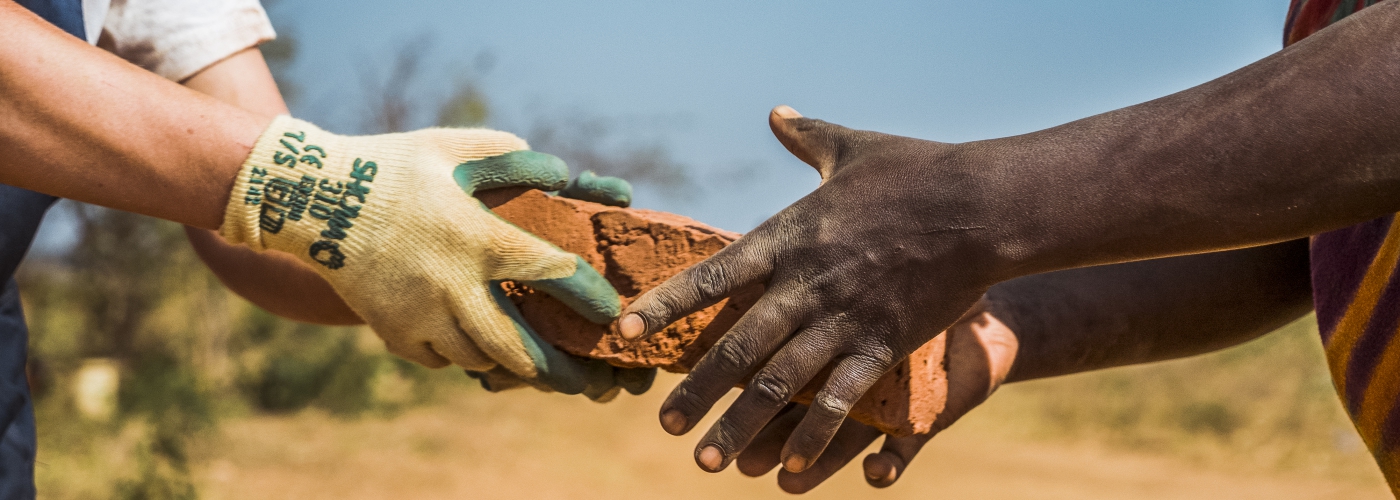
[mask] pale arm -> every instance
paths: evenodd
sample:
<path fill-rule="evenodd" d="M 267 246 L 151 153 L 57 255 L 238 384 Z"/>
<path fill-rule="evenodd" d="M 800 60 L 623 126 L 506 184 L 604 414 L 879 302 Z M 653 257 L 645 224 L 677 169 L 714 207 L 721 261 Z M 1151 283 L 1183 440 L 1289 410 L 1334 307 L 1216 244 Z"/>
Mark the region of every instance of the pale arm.
<path fill-rule="evenodd" d="M 65 34 L 13 2 L 0 2 L 0 83 L 0 167 L 0 182 L 57 196 L 166 219 L 208 229 L 219 228 L 235 174 L 271 117 L 245 111 L 165 80 Z"/>

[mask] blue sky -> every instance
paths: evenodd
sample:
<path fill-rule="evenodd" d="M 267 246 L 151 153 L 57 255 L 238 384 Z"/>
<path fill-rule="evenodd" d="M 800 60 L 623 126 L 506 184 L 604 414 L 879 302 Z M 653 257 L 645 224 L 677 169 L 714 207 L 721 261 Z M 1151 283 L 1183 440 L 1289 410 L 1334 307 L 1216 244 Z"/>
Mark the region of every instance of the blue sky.
<path fill-rule="evenodd" d="M 305 91 L 293 112 L 334 128 L 357 119 L 362 75 L 387 62 L 404 42 L 426 36 L 432 41 L 423 93 L 443 92 L 485 50 L 498 61 L 480 81 L 495 106 L 494 126 L 522 133 L 539 110 L 575 110 L 634 123 L 663 139 L 678 160 L 691 167 L 697 188 L 691 197 L 641 187 L 637 205 L 682 213 L 727 229 L 745 231 L 816 187 L 817 175 L 790 155 L 770 136 L 765 115 L 776 104 L 789 104 L 805 114 L 849 126 L 953 143 L 1020 134 L 1159 97 L 1215 78 L 1278 50 L 1287 0 L 1078 1 L 1074 2 L 862 1 L 557 2 L 538 0 L 500 2 L 424 0 L 366 1 L 332 0 L 283 0 L 272 10 L 275 21 L 299 39 L 299 54 L 291 73 Z"/>

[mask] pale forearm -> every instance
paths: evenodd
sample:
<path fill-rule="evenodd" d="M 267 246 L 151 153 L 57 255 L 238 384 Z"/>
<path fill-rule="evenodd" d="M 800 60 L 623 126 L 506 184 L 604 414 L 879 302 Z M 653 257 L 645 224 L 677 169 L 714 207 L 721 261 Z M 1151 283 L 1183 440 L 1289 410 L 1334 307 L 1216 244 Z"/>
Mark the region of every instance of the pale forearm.
<path fill-rule="evenodd" d="M 1233 248 L 1291 240 L 1400 211 L 1400 81 L 1400 3 L 1384 2 L 1361 12 L 1281 52 L 1217 80 L 1171 96 L 1028 135 L 961 145 L 951 161 L 968 161 L 983 172 L 993 195 L 985 207 L 1006 220 L 989 246 L 1010 261 L 1006 278 L 1058 269 Z"/>
<path fill-rule="evenodd" d="M 49 194 L 171 220 L 208 229 L 219 228 L 235 174 L 270 119 L 230 106 L 162 79 L 62 33 L 12 2 L 0 2 L 0 86 L 0 182 Z"/>

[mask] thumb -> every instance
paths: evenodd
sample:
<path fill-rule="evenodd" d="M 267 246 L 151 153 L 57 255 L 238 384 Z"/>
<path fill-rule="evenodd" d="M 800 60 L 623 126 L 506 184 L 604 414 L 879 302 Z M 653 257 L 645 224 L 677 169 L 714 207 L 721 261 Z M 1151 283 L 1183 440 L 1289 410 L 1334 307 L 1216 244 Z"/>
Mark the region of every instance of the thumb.
<path fill-rule="evenodd" d="M 568 276 L 550 279 L 520 279 L 526 285 L 544 292 L 563 303 L 590 321 L 597 324 L 607 324 L 619 315 L 621 308 L 619 295 L 609 282 L 583 259 L 575 256 L 575 271 Z"/>
<path fill-rule="evenodd" d="M 463 163 L 456 167 L 453 176 L 460 188 L 470 195 L 476 191 L 511 186 L 522 186 L 551 191 L 561 189 L 568 183 L 568 168 L 562 160 L 552 155 L 526 150 L 520 150 Z"/>
<path fill-rule="evenodd" d="M 492 217 L 494 225 L 489 252 L 491 259 L 490 272 L 492 280 L 511 280 L 522 283 L 554 297 L 590 321 L 599 324 L 607 324 L 621 312 L 619 295 L 606 278 L 580 257 L 562 250 L 550 243 L 520 229 L 497 217 Z"/>
<path fill-rule="evenodd" d="M 854 153 L 853 149 L 861 143 L 864 135 L 859 131 L 816 119 L 806 118 L 789 106 L 781 105 L 770 111 L 769 121 L 770 127 L 776 137 L 792 154 L 817 170 L 824 181 L 834 174 L 843 160 Z"/>
<path fill-rule="evenodd" d="M 909 464 L 922 448 L 935 434 L 929 433 L 901 437 L 887 436 L 880 452 L 867 455 L 862 464 L 868 484 L 877 488 L 885 488 L 897 481 Z"/>

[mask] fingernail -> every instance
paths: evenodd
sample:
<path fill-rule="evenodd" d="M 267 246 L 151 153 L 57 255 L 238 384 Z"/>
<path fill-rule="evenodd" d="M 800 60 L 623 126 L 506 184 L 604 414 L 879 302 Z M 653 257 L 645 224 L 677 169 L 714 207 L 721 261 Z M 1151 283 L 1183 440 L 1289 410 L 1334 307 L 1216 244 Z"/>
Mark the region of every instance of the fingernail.
<path fill-rule="evenodd" d="M 805 458 L 798 455 L 792 455 L 784 460 L 784 467 L 788 472 L 797 473 L 801 472 L 807 468 L 807 461 Z"/>
<path fill-rule="evenodd" d="M 645 324 L 641 317 L 637 314 L 633 313 L 626 316 L 619 321 L 618 327 L 620 335 L 625 339 L 629 340 L 633 340 L 641 336 L 644 332 L 645 328 Z"/>
<path fill-rule="evenodd" d="M 722 453 L 718 447 L 713 445 L 709 445 L 702 449 L 698 457 L 701 466 L 705 469 L 711 472 L 718 472 L 722 464 L 723 458 Z"/>
<path fill-rule="evenodd" d="M 872 486 L 882 488 L 892 485 L 898 478 L 899 474 L 899 470 L 892 458 L 883 452 L 881 453 L 868 455 L 864 461 L 863 465 L 866 478 L 868 483 Z"/>
<path fill-rule="evenodd" d="M 781 105 L 773 109 L 773 113 L 782 118 L 788 119 L 797 118 L 802 118 L 801 114 L 791 107 L 787 105 Z"/>
<path fill-rule="evenodd" d="M 684 432 L 687 422 L 683 414 L 677 410 L 672 409 L 664 412 L 661 416 L 661 423 L 664 430 L 673 435 L 680 435 Z"/>
<path fill-rule="evenodd" d="M 896 479 L 896 469 L 887 462 L 882 460 L 880 461 L 874 461 L 866 468 L 865 473 L 867 479 L 871 482 L 886 484 L 892 482 Z"/>

